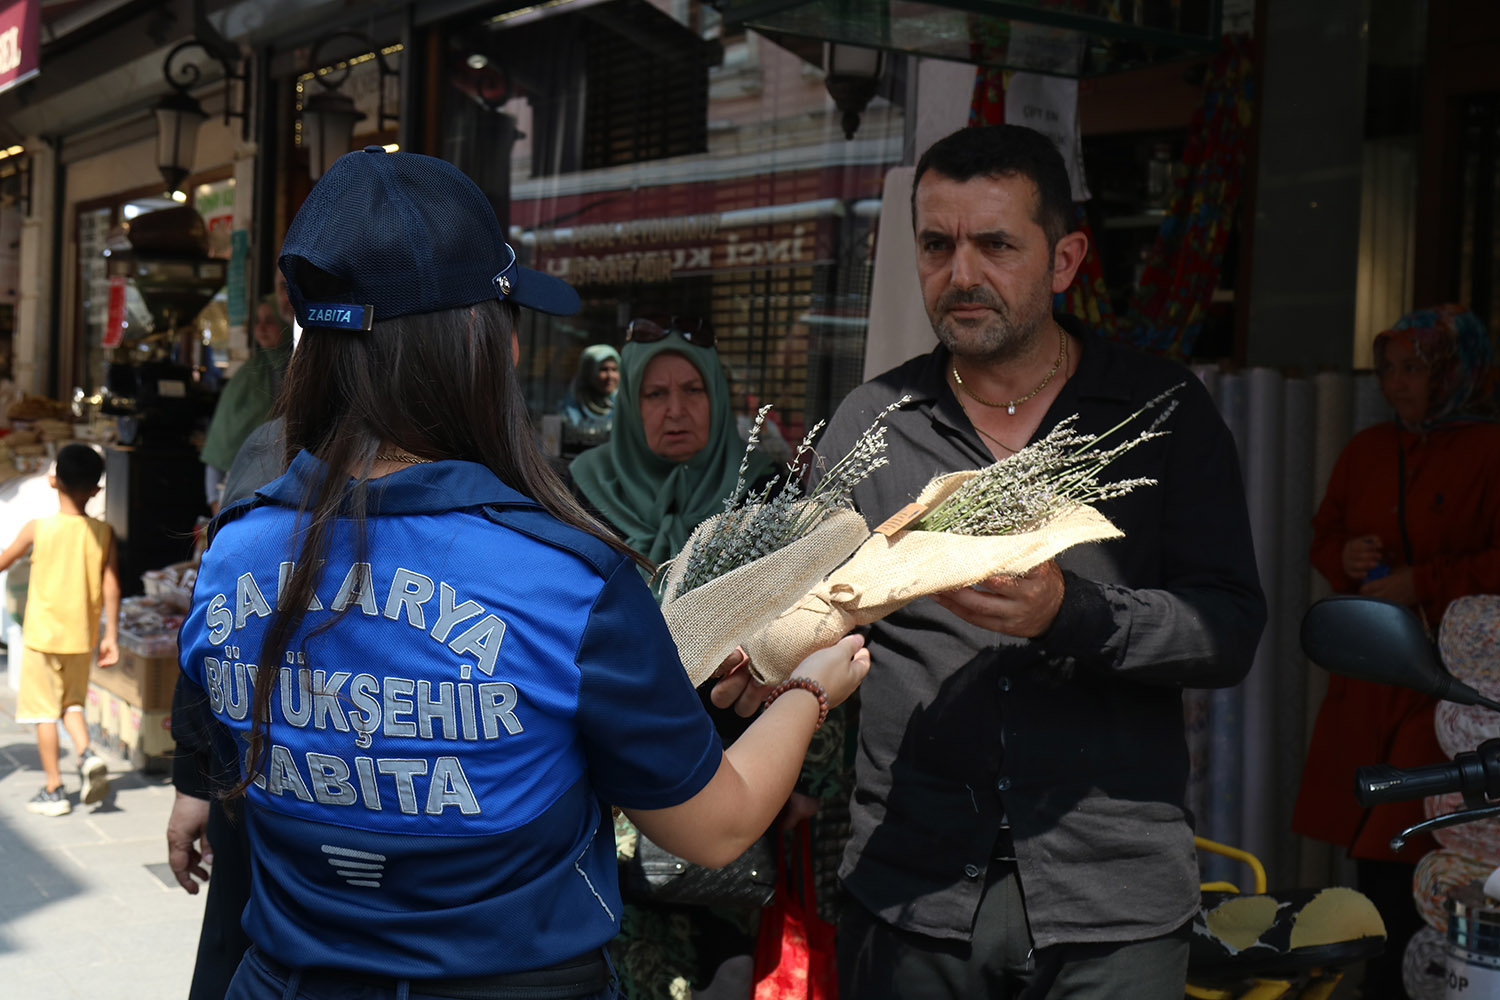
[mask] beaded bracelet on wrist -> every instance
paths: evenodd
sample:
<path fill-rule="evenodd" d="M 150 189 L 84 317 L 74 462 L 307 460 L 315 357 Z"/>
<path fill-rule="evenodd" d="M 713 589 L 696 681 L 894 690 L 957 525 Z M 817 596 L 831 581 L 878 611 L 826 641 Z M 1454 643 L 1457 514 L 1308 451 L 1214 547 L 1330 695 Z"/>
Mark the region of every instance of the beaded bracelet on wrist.
<path fill-rule="evenodd" d="M 817 697 L 819 704 L 819 712 L 814 731 L 819 730 L 827 717 L 829 710 L 828 696 L 823 686 L 815 680 L 805 677 L 791 677 L 773 689 L 768 695 L 763 703 L 763 707 L 768 707 L 781 695 L 792 689 L 803 689 Z"/>

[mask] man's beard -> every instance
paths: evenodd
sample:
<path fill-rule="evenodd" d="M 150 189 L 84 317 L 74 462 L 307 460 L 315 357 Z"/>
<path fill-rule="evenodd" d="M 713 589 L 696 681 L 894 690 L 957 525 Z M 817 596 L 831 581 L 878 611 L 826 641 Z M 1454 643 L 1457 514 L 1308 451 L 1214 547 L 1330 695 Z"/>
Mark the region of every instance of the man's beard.
<path fill-rule="evenodd" d="M 941 295 L 936 304 L 936 317 L 931 320 L 934 331 L 940 342 L 955 356 L 982 363 L 1005 362 L 1025 355 L 1051 321 L 1050 272 L 1046 283 L 1038 285 L 1039 291 L 1013 310 L 988 288 L 951 289 Z M 969 304 L 982 305 L 995 311 L 993 317 L 981 325 L 961 324 L 945 315 L 950 308 Z"/>

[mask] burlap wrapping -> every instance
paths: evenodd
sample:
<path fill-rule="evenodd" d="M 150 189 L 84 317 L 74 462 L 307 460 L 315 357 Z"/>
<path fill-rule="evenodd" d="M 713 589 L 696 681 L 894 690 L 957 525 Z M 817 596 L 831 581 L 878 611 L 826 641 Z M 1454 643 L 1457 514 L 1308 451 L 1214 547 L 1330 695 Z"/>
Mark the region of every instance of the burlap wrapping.
<path fill-rule="evenodd" d="M 1074 545 L 1121 536 L 1121 532 L 1093 508 L 1078 506 L 1065 509 L 1034 531 L 1005 536 L 976 536 L 909 530 L 870 535 L 859 515 L 838 516 L 792 546 L 729 573 L 663 606 L 663 611 L 694 685 L 701 683 L 738 644 L 750 655 L 752 676 L 760 683 L 778 683 L 787 678 L 807 655 L 834 642 L 857 626 L 872 623 L 922 596 L 976 584 L 992 576 L 1023 574 Z M 933 479 L 916 501 L 929 507 L 939 503 L 976 473 L 966 471 Z"/>
<path fill-rule="evenodd" d="M 864 518 L 849 509 L 835 512 L 808 535 L 775 552 L 729 572 L 662 604 L 662 611 L 693 686 L 700 685 L 747 636 L 754 635 L 819 583 L 831 570 L 846 559 L 869 534 Z M 676 592 L 693 546 L 721 528 L 721 515 L 701 523 L 673 562 L 663 592 L 670 596 Z"/>
<path fill-rule="evenodd" d="M 901 531 L 890 537 L 873 534 L 851 559 L 806 594 L 804 598 L 742 644 L 751 658 L 752 674 L 761 683 L 780 683 L 812 652 L 831 644 L 857 626 L 873 623 L 918 598 L 979 583 L 992 576 L 1024 574 L 1073 545 L 1120 536 L 1120 532 L 1093 508 L 1082 506 L 1066 509 L 1038 530 L 1009 536 L 966 536 L 939 532 Z"/>

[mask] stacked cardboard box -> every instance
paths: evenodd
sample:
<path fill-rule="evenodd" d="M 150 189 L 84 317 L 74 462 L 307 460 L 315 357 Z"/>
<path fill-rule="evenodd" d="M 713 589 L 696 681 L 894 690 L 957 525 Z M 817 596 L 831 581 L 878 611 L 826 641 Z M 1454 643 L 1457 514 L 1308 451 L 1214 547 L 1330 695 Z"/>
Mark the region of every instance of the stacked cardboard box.
<path fill-rule="evenodd" d="M 102 688 L 96 683 L 91 682 L 85 707 L 85 720 L 89 727 L 90 739 L 128 762 L 132 768 L 147 770 L 167 770 L 174 745 L 170 730 L 170 711 L 147 711 L 130 704 L 121 697 Z"/>
<path fill-rule="evenodd" d="M 170 709 L 179 669 L 175 652 L 167 654 L 147 654 L 131 641 L 128 633 L 121 633 L 120 659 L 114 666 L 106 668 L 95 667 L 91 674 L 91 682 L 134 706 L 146 711 L 161 711 Z"/>

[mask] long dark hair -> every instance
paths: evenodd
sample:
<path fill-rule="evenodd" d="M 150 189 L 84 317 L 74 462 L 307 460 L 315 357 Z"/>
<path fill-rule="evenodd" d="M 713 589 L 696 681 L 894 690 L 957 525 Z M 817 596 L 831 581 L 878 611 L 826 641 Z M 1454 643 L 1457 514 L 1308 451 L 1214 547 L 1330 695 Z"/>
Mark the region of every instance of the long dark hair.
<path fill-rule="evenodd" d="M 340 519 L 352 522 L 358 563 L 367 561 L 367 480 L 378 449 L 385 442 L 428 460 L 460 459 L 479 463 L 562 521 L 592 535 L 644 566 L 646 562 L 584 512 L 538 450 L 511 358 L 519 307 L 497 301 L 377 322 L 368 333 L 321 328 L 306 330 L 292 359 L 275 411 L 284 422 L 287 465 L 303 449 L 322 460 L 329 473 L 306 486 L 288 545 L 301 548 L 286 557 L 296 565 L 278 599 L 261 650 L 255 680 L 245 777 L 228 795 L 240 796 L 263 768 L 269 751 L 266 729 L 271 699 L 290 640 L 301 624 L 320 578 L 335 526 Z M 318 626 L 314 634 L 334 626 L 339 615 Z"/>

